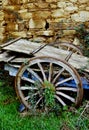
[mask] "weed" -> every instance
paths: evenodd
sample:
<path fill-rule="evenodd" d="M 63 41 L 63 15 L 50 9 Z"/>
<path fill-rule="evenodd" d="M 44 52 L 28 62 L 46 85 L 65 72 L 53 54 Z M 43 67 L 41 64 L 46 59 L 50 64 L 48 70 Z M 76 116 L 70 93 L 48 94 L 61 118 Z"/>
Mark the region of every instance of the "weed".
<path fill-rule="evenodd" d="M 48 107 L 53 107 L 55 103 L 54 97 L 55 91 L 55 86 L 54 88 L 53 84 L 49 83 L 51 82 L 45 81 L 44 82 L 45 89 L 43 94 L 45 98 L 45 106 Z"/>

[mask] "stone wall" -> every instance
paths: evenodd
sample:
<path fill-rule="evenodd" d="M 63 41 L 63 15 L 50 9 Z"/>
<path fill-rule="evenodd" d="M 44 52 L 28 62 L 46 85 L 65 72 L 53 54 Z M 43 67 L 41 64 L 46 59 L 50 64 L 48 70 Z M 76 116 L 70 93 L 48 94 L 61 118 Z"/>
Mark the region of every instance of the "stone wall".
<path fill-rule="evenodd" d="M 2 10 L 0 13 L 0 41 L 3 42 L 3 41 L 8 40 L 12 38 L 21 37 L 28 38 L 34 41 L 47 42 L 52 42 L 58 39 L 61 41 L 66 41 L 70 42 L 74 40 L 75 32 L 74 28 L 78 25 L 82 23 L 84 23 L 85 24 L 87 29 L 89 29 L 89 0 L 2 0 Z"/>
<path fill-rule="evenodd" d="M 0 42 L 2 42 L 4 38 L 4 35 L 3 37 L 5 30 L 5 29 L 3 25 L 4 19 L 4 13 L 2 9 L 2 0 L 0 0 Z"/>

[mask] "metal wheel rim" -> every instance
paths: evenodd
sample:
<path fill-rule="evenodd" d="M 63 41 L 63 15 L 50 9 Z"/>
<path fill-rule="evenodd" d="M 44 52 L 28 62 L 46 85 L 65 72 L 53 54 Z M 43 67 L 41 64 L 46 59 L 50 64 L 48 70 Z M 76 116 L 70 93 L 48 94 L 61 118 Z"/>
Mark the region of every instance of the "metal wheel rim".
<path fill-rule="evenodd" d="M 83 55 L 83 54 L 80 48 L 77 46 L 71 43 L 60 43 L 58 44 L 59 48 L 61 48 L 65 50 L 72 51 L 77 54 L 82 55 Z"/>

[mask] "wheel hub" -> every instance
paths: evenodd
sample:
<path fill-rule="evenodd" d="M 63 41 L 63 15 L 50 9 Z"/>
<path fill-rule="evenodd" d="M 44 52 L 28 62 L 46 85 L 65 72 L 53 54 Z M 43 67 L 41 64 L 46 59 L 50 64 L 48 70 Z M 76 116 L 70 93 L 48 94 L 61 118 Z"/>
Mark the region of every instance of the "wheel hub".
<path fill-rule="evenodd" d="M 55 86 L 51 83 L 48 81 L 44 81 L 43 86 L 45 88 L 47 88 L 51 91 L 55 92 Z"/>

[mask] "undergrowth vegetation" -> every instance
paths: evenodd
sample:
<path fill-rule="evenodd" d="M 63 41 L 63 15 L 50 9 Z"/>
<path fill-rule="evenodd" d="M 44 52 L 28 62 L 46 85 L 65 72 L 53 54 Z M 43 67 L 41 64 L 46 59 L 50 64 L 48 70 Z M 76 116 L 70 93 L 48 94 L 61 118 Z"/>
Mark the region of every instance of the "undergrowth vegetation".
<path fill-rule="evenodd" d="M 81 24 L 75 28 L 76 32 L 76 35 L 79 39 L 81 43 L 81 47 L 84 55 L 88 57 L 89 57 L 89 30 L 87 30 L 85 24 Z"/>
<path fill-rule="evenodd" d="M 58 113 L 51 112 L 49 113 L 42 113 L 38 115 L 30 115 L 30 113 L 26 111 L 22 113 L 21 113 L 18 111 L 20 103 L 15 93 L 14 87 L 14 83 L 8 80 L 8 81 L 4 79 L 4 81 L 1 77 L 0 82 L 0 130 L 88 130 L 89 128 L 89 103 L 86 107 L 86 104 L 89 102 L 85 100 L 81 107 L 77 109 L 73 107 L 67 108 L 60 108 L 58 111 Z M 48 93 L 48 90 L 47 92 L 44 93 Z M 49 103 L 48 101 L 48 103 L 47 106 Z"/>

